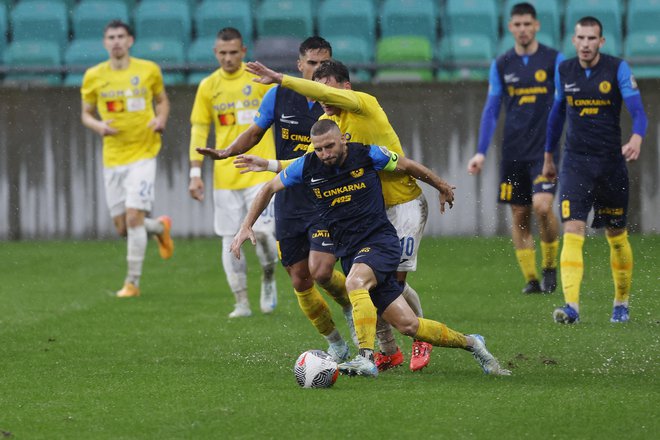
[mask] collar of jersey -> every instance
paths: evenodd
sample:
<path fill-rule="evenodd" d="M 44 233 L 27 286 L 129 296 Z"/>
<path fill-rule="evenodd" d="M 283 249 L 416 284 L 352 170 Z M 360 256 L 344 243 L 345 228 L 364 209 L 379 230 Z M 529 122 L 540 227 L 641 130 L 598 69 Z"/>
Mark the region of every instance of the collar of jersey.
<path fill-rule="evenodd" d="M 232 73 L 228 73 L 221 68 L 219 69 L 220 73 L 220 76 L 226 79 L 234 79 L 240 77 L 244 72 L 245 65 L 243 62 L 240 67 L 236 72 Z"/>

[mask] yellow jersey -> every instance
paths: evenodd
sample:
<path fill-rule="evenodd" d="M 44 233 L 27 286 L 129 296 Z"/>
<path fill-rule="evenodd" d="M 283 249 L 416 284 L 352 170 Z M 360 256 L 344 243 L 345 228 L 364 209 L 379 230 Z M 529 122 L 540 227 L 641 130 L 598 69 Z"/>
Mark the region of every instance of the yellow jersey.
<path fill-rule="evenodd" d="M 164 91 L 162 75 L 158 65 L 150 61 L 131 57 L 128 68 L 121 70 L 113 70 L 108 60 L 88 69 L 84 75 L 81 92 L 83 102 L 95 106 L 100 117 L 103 121 L 112 120 L 110 126 L 118 130 L 117 135 L 103 136 L 103 161 L 105 168 L 128 164 L 141 160 L 156 157 L 161 147 L 161 135 L 148 127 L 148 123 L 155 117 L 153 98 Z"/>
<path fill-rule="evenodd" d="M 349 142 L 356 142 L 368 145 L 384 146 L 389 150 L 405 157 L 399 138 L 390 123 L 386 114 L 375 97 L 366 93 L 334 88 L 318 82 L 283 75 L 282 86 L 289 88 L 303 95 L 343 110 L 339 115 L 333 116 L 322 115 L 319 119 L 330 119 L 336 122 L 341 131 Z M 387 207 L 411 201 L 418 197 L 422 191 L 414 178 L 404 173 L 379 171 L 379 175 L 381 180 L 384 200 Z M 312 145 L 309 151 L 313 151 Z"/>
<path fill-rule="evenodd" d="M 220 68 L 203 80 L 198 88 L 191 115 L 192 129 L 190 147 L 190 161 L 201 161 L 205 157 L 194 150 L 198 147 L 205 147 L 211 123 L 214 123 L 216 148 L 226 148 L 231 142 L 251 125 L 267 90 L 272 86 L 260 84 L 253 81 L 256 76 L 246 71 L 243 64 L 238 71 L 230 74 Z M 233 164 L 234 158 L 214 161 L 214 188 L 231 190 L 247 188 L 272 179 L 272 173 L 252 173 L 240 174 Z M 247 153 L 270 159 L 275 159 L 275 150 L 273 132 L 269 129 L 260 141 Z"/>

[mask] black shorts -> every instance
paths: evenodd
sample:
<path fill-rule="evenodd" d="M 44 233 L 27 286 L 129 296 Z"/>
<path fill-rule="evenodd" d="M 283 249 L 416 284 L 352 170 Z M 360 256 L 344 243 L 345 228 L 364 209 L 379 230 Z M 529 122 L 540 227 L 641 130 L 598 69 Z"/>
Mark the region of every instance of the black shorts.
<path fill-rule="evenodd" d="M 323 224 L 318 223 L 311 226 L 308 230 L 301 234 L 294 236 L 282 239 L 277 242 L 279 255 L 281 262 L 284 267 L 290 266 L 309 257 L 310 250 L 334 254 L 335 248 L 333 243 L 327 230 Z"/>
<path fill-rule="evenodd" d="M 525 206 L 532 204 L 532 195 L 538 193 L 550 193 L 554 195 L 556 191 L 556 183 L 549 181 L 542 176 L 543 160 L 538 161 L 502 161 L 500 165 L 500 183 L 498 197 L 498 202 Z"/>

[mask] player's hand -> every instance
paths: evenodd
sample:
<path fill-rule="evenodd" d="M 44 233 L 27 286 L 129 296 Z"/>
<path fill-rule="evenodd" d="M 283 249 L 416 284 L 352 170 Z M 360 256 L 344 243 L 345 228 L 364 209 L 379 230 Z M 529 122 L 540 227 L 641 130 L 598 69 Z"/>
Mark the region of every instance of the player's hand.
<path fill-rule="evenodd" d="M 248 172 L 258 172 L 267 171 L 268 164 L 268 160 L 258 156 L 250 155 L 238 155 L 234 161 L 234 166 L 237 168 L 241 168 L 240 175 Z"/>
<path fill-rule="evenodd" d="M 199 201 L 203 201 L 204 197 L 204 185 L 203 180 L 199 177 L 191 177 L 189 185 L 189 190 L 190 196 L 194 199 Z"/>
<path fill-rule="evenodd" d="M 454 190 L 456 187 L 444 181 L 439 190 L 440 211 L 443 215 L 445 211 L 445 204 L 448 204 L 450 209 L 453 207 L 454 197 Z"/>
<path fill-rule="evenodd" d="M 198 153 L 203 155 L 214 160 L 221 160 L 226 159 L 229 155 L 227 149 L 222 149 L 202 148 L 195 148 Z"/>
<path fill-rule="evenodd" d="M 551 153 L 544 153 L 544 161 L 543 165 L 542 174 L 548 181 L 553 182 L 557 179 L 557 173 L 555 164 Z"/>
<path fill-rule="evenodd" d="M 158 117 L 154 117 L 148 124 L 147 126 L 153 131 L 157 133 L 161 133 L 164 131 L 165 127 L 165 121 L 162 120 Z"/>
<path fill-rule="evenodd" d="M 641 150 L 641 144 L 642 140 L 641 136 L 637 135 L 638 134 L 633 134 L 627 144 L 623 145 L 622 149 L 622 153 L 625 158 L 627 162 L 638 160 Z"/>
<path fill-rule="evenodd" d="M 118 134 L 119 132 L 118 130 L 110 126 L 110 125 L 114 120 L 110 119 L 109 120 L 105 120 L 99 121 L 98 129 L 96 131 L 102 136 L 110 136 Z"/>
<path fill-rule="evenodd" d="M 481 153 L 476 153 L 470 160 L 467 167 L 467 170 L 470 175 L 474 175 L 479 174 L 482 169 L 485 160 L 485 156 Z"/>
<path fill-rule="evenodd" d="M 240 259 L 240 250 L 243 243 L 249 238 L 252 244 L 256 246 L 256 239 L 253 231 L 251 227 L 240 226 L 242 227 L 236 235 L 235 235 L 230 247 L 230 252 L 238 259 Z"/>
<path fill-rule="evenodd" d="M 246 63 L 246 70 L 251 73 L 259 76 L 259 78 L 255 78 L 253 81 L 263 84 L 272 84 L 274 83 L 281 84 L 283 75 L 267 67 L 260 62 L 256 61 L 257 62 L 250 62 Z"/>

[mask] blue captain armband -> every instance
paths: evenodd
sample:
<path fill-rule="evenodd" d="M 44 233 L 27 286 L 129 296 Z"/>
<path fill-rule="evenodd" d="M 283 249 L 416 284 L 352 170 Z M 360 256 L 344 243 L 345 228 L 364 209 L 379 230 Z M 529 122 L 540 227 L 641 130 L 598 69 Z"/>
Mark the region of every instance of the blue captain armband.
<path fill-rule="evenodd" d="M 369 155 L 373 161 L 375 170 L 393 171 L 397 168 L 399 156 L 397 153 L 389 151 L 386 147 L 384 147 L 373 145 L 369 145 L 370 150 Z"/>

